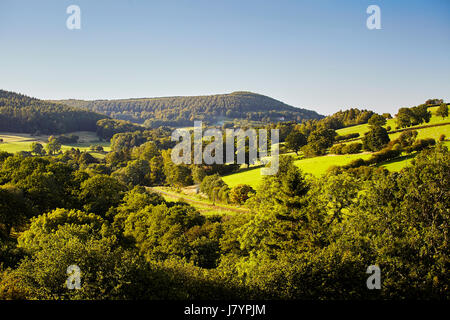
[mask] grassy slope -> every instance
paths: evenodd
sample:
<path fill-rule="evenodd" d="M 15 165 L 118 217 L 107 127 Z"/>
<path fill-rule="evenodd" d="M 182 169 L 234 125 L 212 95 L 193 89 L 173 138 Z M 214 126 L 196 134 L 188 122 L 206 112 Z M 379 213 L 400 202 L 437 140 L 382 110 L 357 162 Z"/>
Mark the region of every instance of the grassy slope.
<path fill-rule="evenodd" d="M 401 157 L 397 159 L 383 163 L 382 166 L 389 170 L 390 171 L 397 172 L 401 170 L 403 168 L 411 164 L 411 161 L 415 158 L 416 154 L 415 153 L 410 155 Z M 446 141 L 445 140 L 444 145 L 450 148 L 450 141 Z"/>
<path fill-rule="evenodd" d="M 3 143 L 0 143 L 0 151 L 5 151 L 13 153 L 20 151 L 30 151 L 31 144 L 34 142 L 40 142 L 45 146 L 49 136 L 45 135 L 39 136 L 32 136 L 28 134 L 16 133 L 0 133 L 0 139 L 3 139 Z M 102 145 L 105 151 L 109 151 L 110 147 L 108 142 L 100 142 L 98 138 L 95 133 L 91 132 L 73 132 L 72 134 L 79 136 L 79 142 L 75 144 L 62 145 L 62 151 L 67 150 L 73 148 L 77 148 L 83 151 L 89 151 L 89 147 L 92 145 Z M 95 152 L 90 152 L 94 156 L 100 158 L 104 157 L 104 154 Z"/>
<path fill-rule="evenodd" d="M 358 158 L 368 159 L 372 155 L 368 154 L 355 154 L 353 155 L 330 155 L 306 159 L 296 160 L 295 164 L 301 168 L 304 172 L 319 176 L 326 172 L 328 168 L 334 165 L 341 166 L 349 163 Z M 231 187 L 240 184 L 247 184 L 256 187 L 262 179 L 260 172 L 260 168 L 243 171 L 223 177 L 223 180 Z M 443 126 L 418 129 L 418 139 L 431 138 L 438 140 L 441 134 L 445 134 L 447 138 L 450 138 L 450 124 Z M 409 156 L 384 163 L 381 165 L 391 171 L 398 171 L 411 162 L 415 155 L 409 155 Z M 342 135 L 353 133 L 359 133 L 362 137 L 365 132 L 369 131 L 369 126 L 366 124 L 340 129 L 336 131 Z M 428 125 L 450 122 L 450 117 L 444 118 L 435 116 L 437 107 L 429 108 L 433 115 Z M 391 126 L 394 130 L 396 125 L 395 119 L 388 119 L 386 126 Z M 391 140 L 398 138 L 401 132 L 389 135 Z M 450 142 L 446 140 L 445 145 L 450 146 Z"/>
<path fill-rule="evenodd" d="M 329 167 L 336 165 L 338 166 L 347 164 L 354 160 L 359 158 L 368 159 L 371 155 L 367 153 L 359 153 L 361 154 L 343 155 L 328 155 L 319 157 L 300 159 L 294 162 L 303 172 L 311 174 L 315 176 L 319 176 L 325 173 Z M 263 177 L 260 173 L 261 168 L 257 168 L 228 175 L 223 177 L 223 180 L 231 187 L 240 184 L 246 184 L 251 185 L 254 189 L 261 182 Z"/>
<path fill-rule="evenodd" d="M 359 133 L 361 137 L 362 135 L 363 137 L 364 133 L 369 131 L 369 125 L 367 124 L 360 124 L 362 125 L 358 125 L 345 128 L 336 130 L 336 132 L 340 135 L 344 135 L 354 133 Z M 435 113 L 438 107 L 432 107 L 428 109 L 428 110 L 432 112 L 432 118 L 431 118 L 429 123 L 425 123 L 417 126 L 438 124 L 443 123 L 450 122 L 450 118 L 448 117 L 444 119 L 440 117 L 435 116 Z M 388 119 L 386 124 L 385 127 L 390 126 L 392 130 L 395 130 L 397 124 L 396 123 L 396 119 Z M 409 128 L 414 128 L 414 126 Z"/>

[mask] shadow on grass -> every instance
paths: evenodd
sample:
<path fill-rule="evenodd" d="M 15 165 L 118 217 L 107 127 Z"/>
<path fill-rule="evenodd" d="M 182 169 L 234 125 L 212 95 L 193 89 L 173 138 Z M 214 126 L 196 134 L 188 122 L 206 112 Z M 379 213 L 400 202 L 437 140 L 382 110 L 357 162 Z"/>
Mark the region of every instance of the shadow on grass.
<path fill-rule="evenodd" d="M 417 154 L 417 151 L 416 153 L 404 155 L 394 159 L 384 162 L 378 164 L 375 166 L 379 167 L 390 164 L 392 164 L 415 158 Z"/>

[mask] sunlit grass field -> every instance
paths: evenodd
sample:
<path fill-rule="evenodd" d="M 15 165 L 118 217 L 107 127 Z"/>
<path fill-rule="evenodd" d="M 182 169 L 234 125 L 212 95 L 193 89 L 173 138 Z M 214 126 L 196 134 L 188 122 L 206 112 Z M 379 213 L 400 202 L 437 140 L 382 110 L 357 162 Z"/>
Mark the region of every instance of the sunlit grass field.
<path fill-rule="evenodd" d="M 338 155 L 329 155 L 318 157 L 295 160 L 294 164 L 303 170 L 303 172 L 311 174 L 315 176 L 319 176 L 325 173 L 332 165 L 341 166 L 349 163 L 359 158 L 366 159 L 370 158 L 372 154 L 366 153 L 359 153 L 361 154 Z M 261 168 L 256 168 L 236 173 L 222 177 L 223 179 L 230 187 L 240 184 L 246 184 L 251 185 L 254 189 L 261 182 L 263 177 L 260 172 Z"/>
<path fill-rule="evenodd" d="M 38 142 L 45 146 L 48 140 L 48 135 L 33 136 L 29 134 L 0 132 L 0 139 L 4 140 L 0 144 L 0 151 L 4 151 L 12 153 L 23 151 L 30 151 L 32 142 Z M 72 148 L 80 149 L 80 151 L 89 151 L 89 147 L 92 145 L 99 145 L 103 147 L 105 151 L 110 151 L 110 142 L 99 141 L 99 139 L 95 133 L 83 131 L 84 132 L 77 132 L 69 133 L 79 136 L 79 142 L 75 144 L 66 144 L 61 147 L 62 151 L 69 150 Z M 103 158 L 104 154 L 96 152 L 89 152 L 94 156 L 98 158 Z"/>
<path fill-rule="evenodd" d="M 240 212 L 246 212 L 248 209 L 235 205 L 222 203 L 220 202 L 215 203 L 210 200 L 195 194 L 186 194 L 182 192 L 173 190 L 173 189 L 166 187 L 152 187 L 153 191 L 165 192 L 160 194 L 166 201 L 170 201 L 174 202 L 183 201 L 188 203 L 194 207 L 202 214 L 206 216 L 211 215 L 233 215 Z"/>
<path fill-rule="evenodd" d="M 361 138 L 364 134 L 364 133 L 370 131 L 368 123 L 349 127 L 336 130 L 339 135 L 345 135 L 353 133 L 359 133 Z M 448 117 L 443 119 L 443 118 L 435 115 L 436 111 L 438 107 L 432 107 L 427 109 L 432 112 L 432 116 L 429 123 L 425 123 L 415 126 L 409 127 L 412 129 L 419 126 L 430 125 L 445 123 L 450 122 L 450 118 Z M 391 130 L 395 130 L 397 124 L 395 118 L 391 119 L 387 119 L 385 127 L 391 126 Z M 423 138 L 422 136 L 418 138 Z"/>

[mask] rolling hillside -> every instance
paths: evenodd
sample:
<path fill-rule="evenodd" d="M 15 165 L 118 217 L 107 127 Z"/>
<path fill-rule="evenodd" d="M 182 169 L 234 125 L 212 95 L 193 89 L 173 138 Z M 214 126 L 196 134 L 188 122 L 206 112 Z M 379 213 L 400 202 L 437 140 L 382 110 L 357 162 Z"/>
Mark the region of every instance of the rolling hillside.
<path fill-rule="evenodd" d="M 161 125 L 178 126 L 191 126 L 193 120 L 202 120 L 210 124 L 215 124 L 234 119 L 267 122 L 285 120 L 294 120 L 299 122 L 305 119 L 319 119 L 324 117 L 314 111 L 293 107 L 282 102 L 266 96 L 249 92 L 234 92 L 230 94 L 223 94 L 200 96 L 149 98 L 114 100 L 96 100 L 92 101 L 76 100 L 68 100 L 52 101 L 66 104 L 73 107 L 84 108 L 116 118 L 145 124 L 151 127 L 156 127 Z"/>
<path fill-rule="evenodd" d="M 296 158 L 295 165 L 302 169 L 303 173 L 308 173 L 318 177 L 327 172 L 330 167 L 335 166 L 343 166 L 359 158 L 366 160 L 371 157 L 371 153 L 367 152 L 362 153 L 338 155 L 332 154 L 309 158 L 298 157 L 293 153 L 289 153 Z M 442 134 L 450 138 L 450 119 L 441 117 L 436 114 L 437 107 L 431 107 L 427 109 L 433 113 L 429 123 L 413 126 L 406 129 L 418 131 L 417 139 L 433 138 L 437 141 Z M 223 180 L 231 187 L 241 184 L 247 184 L 255 188 L 259 185 L 263 177 L 260 172 L 261 167 L 255 167 L 224 176 Z M 403 155 L 393 160 L 384 162 L 378 165 L 384 167 L 390 171 L 399 171 L 406 166 L 411 164 L 411 161 L 416 157 L 417 153 L 407 155 Z M 363 124 L 346 127 L 335 131 L 339 134 L 344 135 L 354 133 L 359 133 L 359 138 L 351 140 L 354 142 L 361 142 L 361 137 L 370 130 L 369 124 Z M 396 122 L 396 118 L 388 119 L 385 127 L 390 126 L 395 128 Z M 401 132 L 394 132 L 389 133 L 390 140 L 396 139 L 400 136 Z M 443 142 L 445 146 L 450 147 L 450 142 L 448 139 Z"/>

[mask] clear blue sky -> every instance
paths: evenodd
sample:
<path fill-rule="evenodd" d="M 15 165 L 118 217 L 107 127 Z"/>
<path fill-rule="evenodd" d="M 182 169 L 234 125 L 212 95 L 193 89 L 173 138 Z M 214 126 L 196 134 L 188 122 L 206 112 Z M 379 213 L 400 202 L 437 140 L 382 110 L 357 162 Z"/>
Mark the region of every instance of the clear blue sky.
<path fill-rule="evenodd" d="M 400 107 L 420 104 L 428 98 L 442 98 L 450 101 L 450 0 L 407 1 L 321 0 L 300 1 L 224 0 L 140 1 L 136 0 L 120 1 L 65 0 L 41 1 L 0 0 L 0 88 L 18 92 L 44 99 L 102 99 L 224 93 L 241 90 L 251 91 L 274 97 L 294 106 L 310 108 L 324 114 L 351 107 L 366 107 L 380 112 L 394 112 Z M 67 30 L 66 25 L 66 9 L 71 3 L 81 7 L 81 30 Z M 371 3 L 381 7 L 381 30 L 367 30 L 366 25 L 366 9 Z"/>

